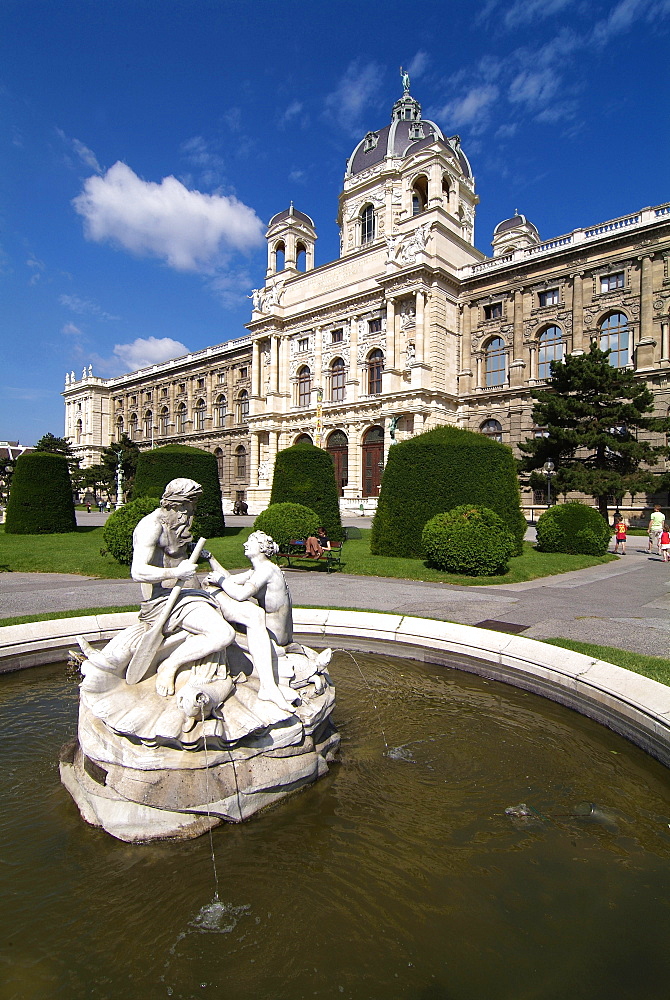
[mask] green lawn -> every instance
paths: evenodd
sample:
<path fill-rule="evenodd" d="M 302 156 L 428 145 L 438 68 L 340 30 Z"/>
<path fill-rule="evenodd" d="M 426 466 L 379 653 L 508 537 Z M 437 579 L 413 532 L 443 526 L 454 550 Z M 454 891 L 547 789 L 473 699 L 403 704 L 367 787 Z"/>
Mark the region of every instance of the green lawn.
<path fill-rule="evenodd" d="M 470 577 L 445 573 L 430 567 L 420 559 L 370 555 L 370 529 L 360 529 L 361 537 L 345 542 L 342 560 L 342 571 L 356 575 L 395 578 L 456 584 L 461 586 L 515 583 L 585 568 L 607 562 L 617 558 L 611 554 L 600 557 L 537 552 L 531 543 L 524 543 L 523 555 L 511 559 L 508 574 L 491 577 Z M 79 527 L 75 533 L 47 535 L 8 535 L 0 532 L 0 572 L 57 572 L 104 578 L 126 578 L 129 574 L 129 568 L 120 564 L 110 556 L 100 556 L 100 550 L 103 545 L 102 526 Z M 248 565 L 243 553 L 243 543 L 252 529 L 248 527 L 228 527 L 225 537 L 208 540 L 207 546 L 225 567 L 235 569 Z M 297 572 L 326 572 L 325 566 Z"/>
<path fill-rule="evenodd" d="M 552 638 L 541 641 L 570 650 L 584 654 L 596 659 L 601 659 L 665 684 L 670 686 L 670 661 L 664 658 L 644 655 L 612 647 L 599 645 L 560 638 Z"/>

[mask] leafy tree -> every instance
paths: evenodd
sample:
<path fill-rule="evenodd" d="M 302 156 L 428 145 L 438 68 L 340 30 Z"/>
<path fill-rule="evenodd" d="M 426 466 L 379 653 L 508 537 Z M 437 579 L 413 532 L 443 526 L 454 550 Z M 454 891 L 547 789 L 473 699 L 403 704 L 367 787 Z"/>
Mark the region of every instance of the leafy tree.
<path fill-rule="evenodd" d="M 550 459 L 557 468 L 551 487 L 558 493 L 577 491 L 595 498 L 602 516 L 607 519 L 608 495 L 619 499 L 626 493 L 654 489 L 655 476 L 643 466 L 653 466 L 668 450 L 665 445 L 654 446 L 647 440 L 638 440 L 638 432 L 661 433 L 670 431 L 670 419 L 650 416 L 653 411 L 653 395 L 631 370 L 612 367 L 609 363 L 609 351 L 602 351 L 593 341 L 587 354 L 570 356 L 551 364 L 551 377 L 548 388 L 531 392 L 536 401 L 532 414 L 534 423 L 545 430 L 546 436 L 528 439 L 519 446 L 525 457 L 520 465 L 524 471 L 538 470 Z"/>
<path fill-rule="evenodd" d="M 131 492 L 140 454 L 140 450 L 137 445 L 125 432 L 118 441 L 112 443 L 101 452 L 101 463 L 108 471 L 113 483 L 116 479 L 119 451 L 121 454 L 121 461 L 125 488 L 127 493 Z"/>
<path fill-rule="evenodd" d="M 113 491 L 114 475 L 106 466 L 101 463 L 81 470 L 82 482 L 83 488 L 91 490 L 97 503 L 99 493 L 104 494 L 110 499 Z"/>
<path fill-rule="evenodd" d="M 47 452 L 62 455 L 67 459 L 69 464 L 79 461 L 75 457 L 72 451 L 71 445 L 68 439 L 55 436 L 49 432 L 41 437 L 35 446 L 35 452 Z"/>

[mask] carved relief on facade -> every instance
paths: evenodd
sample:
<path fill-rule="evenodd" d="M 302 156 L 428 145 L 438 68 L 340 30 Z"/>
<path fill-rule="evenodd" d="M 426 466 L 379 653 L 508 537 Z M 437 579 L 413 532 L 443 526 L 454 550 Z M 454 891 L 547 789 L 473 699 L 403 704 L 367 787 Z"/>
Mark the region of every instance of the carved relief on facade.
<path fill-rule="evenodd" d="M 400 325 L 401 330 L 404 331 L 411 327 L 415 327 L 416 313 L 416 306 L 414 297 L 401 300 L 399 307 Z"/>

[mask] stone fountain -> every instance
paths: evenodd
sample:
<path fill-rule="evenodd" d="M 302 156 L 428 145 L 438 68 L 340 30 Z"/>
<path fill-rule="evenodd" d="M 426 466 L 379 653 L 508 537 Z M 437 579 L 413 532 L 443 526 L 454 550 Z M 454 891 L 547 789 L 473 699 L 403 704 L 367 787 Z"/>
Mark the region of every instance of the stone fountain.
<path fill-rule="evenodd" d="M 195 543 L 190 530 L 201 487 L 193 480 L 177 479 L 167 485 L 159 508 L 141 520 L 134 531 L 131 576 L 142 585 L 144 599 L 135 625 L 123 630 L 99 650 L 80 637 L 81 687 L 77 738 L 62 751 L 60 777 L 87 822 L 126 842 L 195 838 L 223 821 L 239 822 L 325 775 L 340 738 L 330 718 L 335 702 L 334 687 L 327 671 L 331 650 L 316 651 L 293 640 L 292 602 L 282 571 L 269 559 L 277 550 L 271 537 L 255 531 L 244 545 L 251 569 L 233 576 L 203 549 L 204 538 Z M 200 557 L 209 559 L 211 571 L 201 585 L 195 571 Z"/>

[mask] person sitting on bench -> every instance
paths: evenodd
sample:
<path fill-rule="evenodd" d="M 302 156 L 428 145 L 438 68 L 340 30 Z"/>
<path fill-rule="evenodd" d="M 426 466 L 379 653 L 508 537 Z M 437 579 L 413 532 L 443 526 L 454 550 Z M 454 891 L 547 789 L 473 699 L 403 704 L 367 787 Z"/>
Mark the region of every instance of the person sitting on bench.
<path fill-rule="evenodd" d="M 305 548 L 306 555 L 315 558 L 320 558 L 325 550 L 330 550 L 330 542 L 324 526 L 318 528 L 316 536 L 310 536 L 306 539 Z"/>

